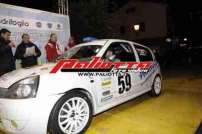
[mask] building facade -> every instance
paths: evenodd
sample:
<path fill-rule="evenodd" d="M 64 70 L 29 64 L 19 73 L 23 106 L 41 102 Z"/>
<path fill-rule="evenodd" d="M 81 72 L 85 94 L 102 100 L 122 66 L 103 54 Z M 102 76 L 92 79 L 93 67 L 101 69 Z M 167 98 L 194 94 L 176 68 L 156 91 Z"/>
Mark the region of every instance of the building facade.
<path fill-rule="evenodd" d="M 118 10 L 118 11 L 111 13 L 110 18 L 108 21 L 109 29 L 109 36 L 113 37 L 114 38 L 119 38 L 138 41 L 143 41 L 152 40 L 152 42 L 160 42 L 164 41 L 166 36 L 167 36 L 168 30 L 167 6 L 167 5 L 163 3 L 145 2 L 138 2 L 132 1 L 127 4 Z"/>

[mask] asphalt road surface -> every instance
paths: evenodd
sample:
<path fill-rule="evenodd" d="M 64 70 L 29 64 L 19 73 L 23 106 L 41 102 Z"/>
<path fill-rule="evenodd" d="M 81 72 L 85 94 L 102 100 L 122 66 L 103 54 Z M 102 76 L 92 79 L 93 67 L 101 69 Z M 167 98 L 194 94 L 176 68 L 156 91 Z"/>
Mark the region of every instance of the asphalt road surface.
<path fill-rule="evenodd" d="M 157 98 L 152 98 L 148 95 L 144 95 L 125 104 L 121 105 L 95 117 L 92 123 L 90 128 L 88 130 L 87 134 L 194 134 L 199 125 L 202 120 L 202 68 L 198 67 L 188 67 L 180 66 L 172 70 L 164 72 L 164 78 L 163 82 L 164 86 L 162 94 Z"/>

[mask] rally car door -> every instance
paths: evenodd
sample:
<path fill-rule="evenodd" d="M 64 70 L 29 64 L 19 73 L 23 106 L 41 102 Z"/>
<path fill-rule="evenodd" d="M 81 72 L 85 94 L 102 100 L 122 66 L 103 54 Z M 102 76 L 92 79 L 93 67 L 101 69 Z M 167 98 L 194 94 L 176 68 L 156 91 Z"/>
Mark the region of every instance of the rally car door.
<path fill-rule="evenodd" d="M 118 103 L 122 100 L 127 100 L 127 99 L 132 97 L 137 91 L 137 87 L 138 81 L 137 83 L 138 76 L 134 73 L 128 70 L 127 70 L 126 66 L 121 66 L 122 70 L 119 70 L 119 71 L 118 75 L 114 75 L 113 80 L 113 89 L 111 89 L 111 90 L 113 94 L 113 99 L 114 103 Z M 136 58 L 134 53 L 133 48 L 130 43 L 124 42 L 113 42 L 106 51 L 103 57 L 105 58 L 103 59 L 108 59 L 112 61 L 113 62 L 128 62 L 126 61 L 135 62 L 136 60 Z M 111 57 L 110 58 L 109 52 L 111 55 Z M 115 72 L 118 71 L 117 69 Z M 111 58 L 112 56 L 114 58 Z"/>
<path fill-rule="evenodd" d="M 153 69 L 155 69 L 154 66 L 155 65 L 154 62 L 154 58 L 151 51 L 147 48 L 142 46 L 136 45 L 134 45 L 135 49 L 137 52 L 139 59 L 140 62 L 152 62 L 152 64 L 148 70 L 147 72 L 141 71 L 142 72 L 138 72 L 139 81 L 140 81 L 141 88 L 138 88 L 138 92 L 141 93 L 145 92 L 151 89 L 152 77 L 153 79 L 152 75 L 153 75 L 155 70 Z"/>

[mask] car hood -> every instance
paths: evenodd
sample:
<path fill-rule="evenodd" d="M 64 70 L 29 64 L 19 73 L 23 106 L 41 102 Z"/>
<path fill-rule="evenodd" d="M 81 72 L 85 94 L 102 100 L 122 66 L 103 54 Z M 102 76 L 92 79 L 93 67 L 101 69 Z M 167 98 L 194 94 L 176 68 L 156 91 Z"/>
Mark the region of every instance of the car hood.
<path fill-rule="evenodd" d="M 50 64 L 40 65 L 41 66 L 36 66 L 29 68 L 24 68 L 18 69 L 9 73 L 6 74 L 0 77 L 0 87 L 3 88 L 7 88 L 9 87 L 16 82 L 22 79 L 32 76 L 40 75 L 49 73 L 54 66 L 56 64 L 51 63 Z"/>

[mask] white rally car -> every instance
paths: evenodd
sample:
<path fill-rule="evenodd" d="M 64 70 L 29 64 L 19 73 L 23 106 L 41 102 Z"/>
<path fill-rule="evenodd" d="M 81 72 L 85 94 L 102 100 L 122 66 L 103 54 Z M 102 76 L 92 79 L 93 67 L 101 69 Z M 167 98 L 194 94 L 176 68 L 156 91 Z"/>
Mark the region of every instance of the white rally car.
<path fill-rule="evenodd" d="M 124 62 L 129 61 L 143 62 L 148 61 L 152 62 L 152 65 L 146 73 L 129 71 L 123 75 L 101 75 L 103 76 L 86 75 L 84 71 L 85 76 L 78 75 L 78 72 L 67 72 L 59 71 L 55 73 L 49 73 L 55 67 L 56 63 L 50 63 L 45 65 L 22 69 L 17 70 L 4 75 L 0 79 L 0 126 L 6 131 L 10 133 L 23 134 L 80 134 L 84 133 L 89 126 L 93 116 L 106 110 L 143 94 L 149 92 L 154 96 L 158 96 L 161 92 L 161 76 L 159 64 L 157 63 L 153 54 L 150 49 L 142 45 L 128 41 L 111 39 L 99 40 L 78 45 L 60 57 L 62 59 L 69 58 L 78 59 L 82 61 L 89 61 L 92 56 L 100 57 L 107 60 Z"/>

